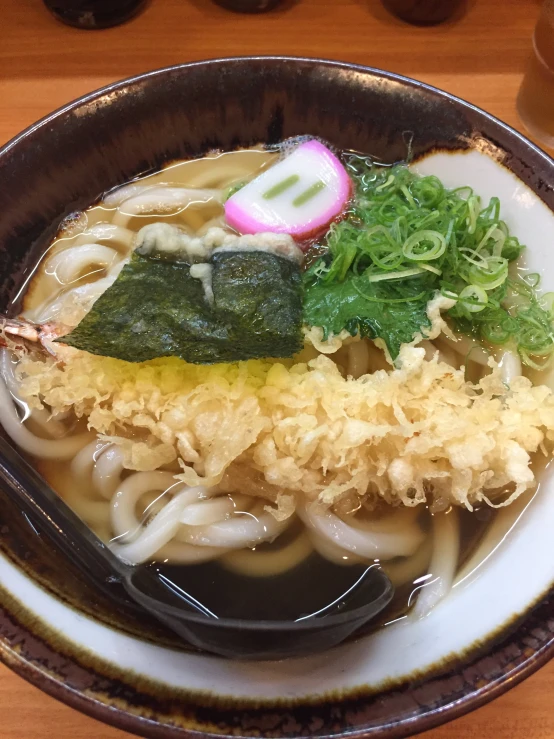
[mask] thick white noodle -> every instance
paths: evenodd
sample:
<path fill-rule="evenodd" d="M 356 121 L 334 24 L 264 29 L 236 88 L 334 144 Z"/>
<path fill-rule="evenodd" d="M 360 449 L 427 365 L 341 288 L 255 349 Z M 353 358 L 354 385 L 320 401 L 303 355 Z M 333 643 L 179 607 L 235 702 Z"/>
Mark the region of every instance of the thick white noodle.
<path fill-rule="evenodd" d="M 76 454 L 71 464 L 71 470 L 76 484 L 70 486 L 64 496 L 65 500 L 84 521 L 102 535 L 103 540 L 109 540 L 114 529 L 122 530 L 126 527 L 138 537 L 143 530 L 134 510 L 137 502 L 143 494 L 156 490 L 163 493 L 169 487 L 176 487 L 173 474 L 157 471 L 132 475 L 124 483 L 120 483 L 123 461 L 121 452 L 116 446 L 94 439 Z M 116 542 L 113 546 L 114 552 L 128 561 L 141 562 L 151 558 L 150 549 L 162 542 L 162 547 L 158 547 L 160 558 L 182 563 L 194 563 L 219 557 L 227 549 L 193 546 L 170 541 L 171 530 L 164 519 L 156 517 L 147 537 L 130 550 Z M 186 490 L 189 501 L 195 501 L 206 492 L 202 489 Z M 103 501 L 90 499 L 93 488 L 107 499 Z M 123 495 L 110 497 L 118 486 L 123 489 Z M 174 522 L 176 526 L 180 526 L 178 510 Z"/>
<path fill-rule="evenodd" d="M 108 276 L 92 282 L 77 286 L 69 290 L 65 290 L 61 293 L 57 293 L 53 299 L 50 298 L 35 309 L 25 312 L 25 317 L 29 320 L 39 324 L 57 320 L 64 311 L 71 310 L 75 313 L 75 306 L 80 306 L 82 314 L 73 325 L 74 325 L 89 311 L 96 299 L 115 282 L 117 275 L 112 272 Z M 67 324 L 67 319 L 63 322 Z"/>
<path fill-rule="evenodd" d="M 347 375 L 356 379 L 368 373 L 369 369 L 370 352 L 369 351 L 368 343 L 364 338 L 359 341 L 348 344 Z"/>
<path fill-rule="evenodd" d="M 230 496 L 223 496 L 214 499 L 202 501 L 190 504 L 184 511 L 180 519 L 181 523 L 192 526 L 205 526 L 222 520 L 233 514 L 236 506 Z"/>
<path fill-rule="evenodd" d="M 248 548 L 230 551 L 221 558 L 221 564 L 231 571 L 251 577 L 269 577 L 288 571 L 297 565 L 313 552 L 313 547 L 307 532 L 303 531 L 285 546 L 275 550 L 261 551 L 257 549 L 253 550 Z"/>
<path fill-rule="evenodd" d="M 171 472 L 153 471 L 151 472 L 138 472 L 128 477 L 121 483 L 112 499 L 112 525 L 115 537 L 124 537 L 126 541 L 139 534 L 142 528 L 142 522 L 136 517 L 135 508 L 140 498 L 145 494 L 151 492 L 159 492 L 163 495 L 170 490 L 182 489 L 182 484 L 177 482 Z M 196 493 L 194 500 L 199 497 Z M 181 523 L 177 520 L 177 524 Z"/>
<path fill-rule="evenodd" d="M 414 526 L 420 514 L 420 509 L 416 506 L 402 506 L 391 508 L 387 515 L 377 517 L 371 513 L 371 509 L 365 509 L 369 512 L 364 515 L 357 513 L 343 517 L 344 521 L 356 529 L 373 533 L 396 533 L 405 526 Z"/>
<path fill-rule="evenodd" d="M 488 366 L 488 361 L 491 355 L 482 348 L 479 343 L 467 337 L 459 336 L 458 340 L 454 341 L 441 334 L 441 344 L 445 345 L 461 356 L 464 364 L 468 361 L 476 362 L 484 366 Z"/>
<path fill-rule="evenodd" d="M 368 349 L 368 373 L 372 373 L 380 370 L 384 370 L 388 372 L 391 370 L 391 364 L 387 359 L 386 355 L 382 348 L 376 346 L 375 342 L 367 340 L 366 342 Z"/>
<path fill-rule="evenodd" d="M 71 474 L 77 478 L 82 483 L 89 483 L 96 455 L 107 446 L 107 442 L 102 442 L 95 438 L 77 453 L 72 460 L 70 466 Z"/>
<path fill-rule="evenodd" d="M 105 243 L 111 247 L 116 248 L 120 251 L 126 252 L 130 250 L 136 234 L 132 230 L 110 223 L 97 223 L 86 230 L 75 239 L 75 247 L 92 242 L 100 244 Z"/>
<path fill-rule="evenodd" d="M 15 369 L 17 365 L 17 359 L 13 353 L 8 348 L 2 348 L 0 351 L 0 372 L 3 377 L 10 392 L 20 403 L 24 403 L 19 399 L 19 384 L 15 376 Z"/>
<path fill-rule="evenodd" d="M 522 364 L 519 356 L 514 352 L 506 349 L 503 353 L 499 361 L 499 365 L 501 373 L 502 381 L 509 386 L 515 377 L 521 376 L 522 372 Z"/>
<path fill-rule="evenodd" d="M 166 186 L 159 182 L 158 185 L 146 184 L 138 180 L 116 188 L 103 196 L 102 205 L 108 209 L 115 209 L 125 201 L 149 190 Z"/>
<path fill-rule="evenodd" d="M 30 419 L 44 432 L 46 437 L 50 437 L 55 439 L 64 437 L 68 434 L 68 430 L 64 424 L 58 418 L 53 418 L 51 413 L 45 408 L 37 409 L 30 409 L 26 403 L 19 396 L 19 383 L 15 375 L 15 369 L 17 365 L 17 360 L 12 352 L 7 347 L 0 350 L 0 374 L 3 376 L 7 386 L 16 403 L 21 407 L 24 412 L 23 422 Z"/>
<path fill-rule="evenodd" d="M 163 562 L 168 561 L 175 564 L 197 564 L 215 559 L 229 551 L 225 548 L 207 547 L 199 547 L 172 540 L 160 548 L 156 554 L 156 559 Z"/>
<path fill-rule="evenodd" d="M 171 214 L 176 214 L 187 208 L 213 202 L 220 202 L 222 191 L 213 189 L 193 189 L 181 187 L 146 187 L 143 192 L 139 192 L 121 203 L 113 219 L 113 223 L 117 225 L 126 226 L 132 217 L 156 214 L 164 215 Z"/>
<path fill-rule="evenodd" d="M 59 418 L 53 417 L 50 411 L 46 408 L 35 408 L 30 411 L 30 415 L 28 420 L 30 420 L 43 431 L 45 436 L 55 439 L 59 439 L 68 435 L 70 431 Z"/>
<path fill-rule="evenodd" d="M 134 541 L 122 544 L 113 541 L 110 545 L 115 554 L 124 560 L 134 564 L 144 562 L 153 558 L 159 550 L 173 539 L 180 525 L 179 516 L 190 501 L 190 491 L 186 490 L 177 495 L 168 503 L 162 509 L 147 526 L 143 527 Z"/>
<path fill-rule="evenodd" d="M 363 558 L 372 560 L 377 559 L 386 560 L 401 556 L 408 556 L 414 553 L 422 543 L 424 535 L 417 523 L 403 522 L 399 523 L 397 530 L 384 530 L 382 522 L 376 521 L 372 531 L 372 523 L 365 523 L 363 530 L 350 525 L 328 510 L 323 510 L 317 504 L 301 504 L 296 511 L 306 525 L 321 536 L 328 539 L 343 549 Z"/>
<path fill-rule="evenodd" d="M 107 500 L 111 499 L 120 482 L 123 469 L 123 456 L 121 451 L 117 446 L 95 439 L 78 453 L 71 462 L 71 471 L 82 486 L 92 486 L 97 493 Z"/>
<path fill-rule="evenodd" d="M 87 243 L 82 245 L 71 247 L 57 253 L 46 262 L 44 269 L 45 273 L 62 286 L 68 285 L 86 274 L 91 274 L 99 268 L 106 269 L 112 266 L 120 257 L 119 253 L 114 249 L 104 245 L 93 243 Z"/>
<path fill-rule="evenodd" d="M 123 454 L 121 450 L 118 446 L 112 444 L 102 450 L 96 458 L 92 473 L 92 479 L 95 490 L 105 499 L 110 500 L 115 492 L 121 481 L 121 476 L 124 468 L 123 461 Z"/>
<path fill-rule="evenodd" d="M 253 177 L 255 173 L 248 169 L 231 164 L 222 166 L 221 160 L 214 167 L 212 163 L 198 171 L 192 175 L 189 173 L 187 177 L 187 186 L 191 188 L 197 188 L 201 189 L 210 188 L 217 188 L 223 192 L 228 187 L 235 184 L 239 181 L 244 181 Z"/>
<path fill-rule="evenodd" d="M 113 281 L 117 278 L 125 265 L 129 262 L 129 258 L 125 258 L 115 262 L 107 271 L 106 279 Z"/>
<path fill-rule="evenodd" d="M 110 546 L 115 554 L 128 562 L 136 564 L 152 559 L 157 554 L 159 559 L 169 559 L 182 562 L 198 562 L 218 557 L 226 550 L 218 547 L 196 547 L 185 543 L 181 544 L 173 541 L 179 528 L 184 528 L 180 520 L 184 510 L 190 505 L 197 502 L 202 496 L 211 494 L 204 488 L 183 488 L 182 483 L 173 484 L 174 496 L 154 517 L 147 526 L 139 527 L 138 533 L 133 540 L 126 544 L 128 537 L 123 538 L 123 544 L 113 540 Z M 122 515 L 118 508 L 121 504 L 123 496 L 115 496 L 116 500 L 112 505 L 112 526 L 115 530 L 126 522 L 137 521 L 133 508 L 133 501 L 143 493 L 155 489 L 163 483 L 160 475 L 170 474 L 162 472 L 140 472 L 132 477 L 143 476 L 138 480 L 134 480 L 132 485 L 125 486 L 127 480 L 122 483 L 118 492 L 124 487 L 123 494 L 127 496 L 125 503 L 127 509 Z M 146 475 L 158 475 L 158 478 L 152 477 L 150 483 Z M 129 529 L 133 535 L 133 530 Z"/>
<path fill-rule="evenodd" d="M 290 524 L 290 518 L 280 522 L 270 513 L 263 510 L 263 504 L 259 504 L 250 512 L 236 512 L 231 518 L 205 526 L 185 526 L 179 532 L 179 540 L 185 543 L 201 546 L 222 547 L 233 549 L 241 549 L 245 547 L 252 547 L 262 542 L 274 540 Z"/>
<path fill-rule="evenodd" d="M 341 547 L 333 540 L 323 536 L 313 529 L 308 529 L 308 535 L 314 549 L 323 557 L 336 564 L 343 565 L 350 565 L 359 562 L 363 562 L 364 558 L 347 551 Z"/>
<path fill-rule="evenodd" d="M 67 460 L 71 458 L 90 441 L 92 434 L 87 432 L 61 439 L 45 439 L 37 436 L 28 430 L 18 416 L 13 398 L 2 375 L 0 379 L 0 423 L 9 437 L 24 451 L 40 459 L 48 459 Z"/>
<path fill-rule="evenodd" d="M 424 541 L 415 554 L 410 557 L 399 558 L 389 561 L 383 563 L 383 569 L 395 587 L 414 581 L 419 576 L 429 571 L 429 566 L 433 547 L 432 542 L 432 537 L 428 536 Z"/>
<path fill-rule="evenodd" d="M 447 514 L 435 514 L 432 518 L 433 540 L 433 550 L 428 573 L 430 577 L 424 581 L 418 589 L 412 593 L 411 600 L 417 592 L 417 600 L 410 617 L 420 619 L 428 615 L 431 610 L 449 593 L 453 583 L 459 556 L 459 550 L 460 538 L 458 512 L 454 507 Z"/>

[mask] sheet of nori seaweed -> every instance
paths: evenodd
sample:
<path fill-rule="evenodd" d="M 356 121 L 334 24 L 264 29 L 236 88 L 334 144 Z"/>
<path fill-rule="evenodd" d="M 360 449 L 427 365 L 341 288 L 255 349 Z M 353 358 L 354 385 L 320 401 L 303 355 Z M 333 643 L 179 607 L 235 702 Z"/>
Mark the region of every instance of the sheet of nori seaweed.
<path fill-rule="evenodd" d="M 226 325 L 232 328 L 234 351 L 241 354 L 240 358 L 257 357 L 289 357 L 302 348 L 300 331 L 302 318 L 302 285 L 299 267 L 291 261 L 262 251 L 242 252 L 216 252 L 212 258 L 213 270 L 212 281 L 215 311 Z"/>
<path fill-rule="evenodd" d="M 235 361 L 263 357 L 289 357 L 301 349 L 302 287 L 299 267 L 291 261 L 263 251 L 224 251 L 211 258 L 214 301 L 213 307 L 206 301 L 202 282 L 190 276 L 190 265 L 185 262 L 172 262 L 134 254 L 113 285 L 97 299 L 91 310 L 73 331 L 59 340 L 65 343 L 94 354 L 136 362 L 167 356 L 177 356 L 191 363 L 204 364 Z"/>

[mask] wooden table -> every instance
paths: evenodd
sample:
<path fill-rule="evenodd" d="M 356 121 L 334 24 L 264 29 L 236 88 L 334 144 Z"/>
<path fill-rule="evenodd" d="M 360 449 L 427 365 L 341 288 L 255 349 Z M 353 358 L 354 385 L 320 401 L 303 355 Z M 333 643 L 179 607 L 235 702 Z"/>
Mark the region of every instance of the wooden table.
<path fill-rule="evenodd" d="M 152 0 L 145 12 L 127 25 L 99 32 L 85 32 L 63 26 L 52 19 L 39 0 L 0 0 L 0 144 L 40 117 L 77 96 L 119 78 L 166 65 L 211 57 L 254 54 L 284 54 L 326 57 L 375 66 L 408 75 L 447 90 L 482 107 L 519 129 L 514 103 L 540 3 L 536 0 L 470 0 L 466 16 L 433 29 L 410 27 L 390 17 L 377 0 L 289 0 L 276 12 L 258 16 L 238 16 L 217 7 L 209 0 Z M 521 739 L 551 739 L 554 735 L 554 712 L 551 707 L 554 679 L 554 663 L 491 705 L 444 727 L 425 734 L 426 739 Z M 1 666 L 0 671 L 0 737 L 7 739 L 121 739 L 129 735 L 102 725 L 52 700 Z"/>

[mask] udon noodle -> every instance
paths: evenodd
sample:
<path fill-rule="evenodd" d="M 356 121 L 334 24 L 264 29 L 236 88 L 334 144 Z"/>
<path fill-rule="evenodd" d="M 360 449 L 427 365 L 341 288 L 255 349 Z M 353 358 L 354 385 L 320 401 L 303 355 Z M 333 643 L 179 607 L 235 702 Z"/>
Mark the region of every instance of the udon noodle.
<path fill-rule="evenodd" d="M 463 534 L 472 515 L 440 496 L 422 505 L 389 505 L 348 491 L 326 508 L 304 492 L 279 489 L 277 497 L 271 483 L 249 459 L 247 474 L 223 477 L 213 486 L 188 484 L 178 476 L 187 460 L 170 459 L 153 469 L 132 469 L 122 445 L 112 439 L 140 433 L 140 429 L 118 427 L 112 434 L 97 433 L 71 411 L 29 402 L 33 392 L 33 377 L 19 372 L 20 350 L 12 343 L 0 353 L 0 421 L 7 435 L 29 456 L 69 505 L 126 561 L 138 563 L 154 560 L 190 565 L 217 559 L 230 569 L 256 576 L 271 575 L 293 566 L 315 551 L 335 563 L 380 562 L 397 586 L 406 588 L 415 618 L 423 617 L 449 592 L 461 563 L 469 561 L 484 527 L 471 523 L 478 535 Z M 204 237 L 211 228 L 226 228 L 222 204 L 229 188 L 266 170 L 277 160 L 277 152 L 250 150 L 179 163 L 107 193 L 99 203 L 67 222 L 43 258 L 27 291 L 23 317 L 35 324 L 57 324 L 69 329 L 77 325 L 107 288 L 114 284 L 133 250 L 139 230 L 150 223 L 176 224 L 189 237 Z M 443 362 L 458 370 L 465 365 L 478 378 L 489 372 L 490 351 L 465 336 L 452 339 L 444 334 L 422 342 L 426 360 Z M 338 343 L 339 350 L 326 354 L 336 365 L 341 375 L 355 379 L 392 368 L 381 348 L 372 341 L 358 338 Z M 496 354 L 503 382 L 508 385 L 523 372 L 518 354 L 508 350 Z M 272 549 L 267 543 L 278 542 L 281 534 L 299 521 L 303 524 L 285 546 Z M 298 361 L 306 362 L 322 353 L 308 343 Z M 502 513 L 493 518 L 501 531 Z"/>

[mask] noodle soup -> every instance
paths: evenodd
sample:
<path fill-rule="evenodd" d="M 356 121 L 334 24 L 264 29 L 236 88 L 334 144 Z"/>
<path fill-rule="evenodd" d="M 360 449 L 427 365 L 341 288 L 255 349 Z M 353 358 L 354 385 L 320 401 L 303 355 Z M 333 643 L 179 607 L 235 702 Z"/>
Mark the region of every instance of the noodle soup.
<path fill-rule="evenodd" d="M 59 494 L 124 561 L 158 568 L 218 616 L 234 616 L 237 605 L 247 603 L 253 618 L 304 619 L 342 596 L 369 566 L 382 566 L 396 587 L 396 595 L 382 622 L 423 617 L 447 595 L 454 582 L 481 565 L 510 528 L 535 491 L 535 475 L 554 432 L 554 401 L 548 388 L 539 386 L 541 369 L 552 351 L 550 303 L 536 292 L 536 280 L 515 270 L 522 247 L 500 219 L 500 203 L 483 204 L 469 188 L 448 191 L 436 178 L 416 176 L 406 166 L 378 167 L 367 156 L 335 153 L 318 142 L 301 138 L 270 151 L 260 148 L 212 155 L 171 166 L 109 192 L 97 204 L 68 220 L 42 259 L 24 298 L 23 322 L 4 327 L 1 424 Z M 315 183 L 308 179 L 321 163 L 321 173 Z"/>

